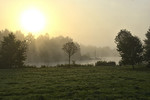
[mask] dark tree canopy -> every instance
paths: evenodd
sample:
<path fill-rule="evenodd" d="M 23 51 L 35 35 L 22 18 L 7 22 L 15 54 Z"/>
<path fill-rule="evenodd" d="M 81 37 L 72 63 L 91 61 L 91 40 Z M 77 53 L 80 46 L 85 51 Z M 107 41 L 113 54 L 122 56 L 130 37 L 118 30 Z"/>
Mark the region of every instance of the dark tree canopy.
<path fill-rule="evenodd" d="M 12 33 L 10 34 L 7 35 L 9 36 L 4 36 L 2 43 L 1 41 L 0 56 L 0 66 L 3 68 L 20 67 L 22 67 L 26 58 L 26 55 L 25 55 L 27 47 L 26 42 L 24 41 L 17 40 L 14 34 Z"/>
<path fill-rule="evenodd" d="M 144 40 L 145 44 L 145 48 L 144 46 L 145 50 L 145 60 L 148 61 L 148 62 L 150 66 L 150 27 L 146 34 L 146 39 Z"/>
<path fill-rule="evenodd" d="M 77 54 L 78 49 L 79 51 L 79 46 L 76 46 L 78 45 L 73 42 L 68 42 L 62 46 L 64 47 L 62 48 L 67 55 L 68 55 L 69 59 L 69 64 L 70 66 L 70 62 L 71 56 L 73 56 L 76 52 Z"/>
<path fill-rule="evenodd" d="M 125 30 L 121 30 L 118 34 L 115 39 L 115 43 L 117 44 L 117 50 L 122 58 L 121 63 L 125 65 L 132 65 L 134 69 L 134 65 L 141 62 L 142 60 L 142 55 L 143 49 L 142 44 L 139 38 L 135 36 L 132 36 L 132 35 L 129 31 Z"/>

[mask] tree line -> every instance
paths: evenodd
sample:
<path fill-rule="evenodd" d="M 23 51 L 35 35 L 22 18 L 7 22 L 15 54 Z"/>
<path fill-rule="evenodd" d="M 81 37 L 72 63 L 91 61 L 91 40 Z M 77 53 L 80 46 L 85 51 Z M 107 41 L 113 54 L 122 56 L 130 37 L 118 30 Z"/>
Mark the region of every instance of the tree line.
<path fill-rule="evenodd" d="M 36 37 L 32 34 L 30 33 L 26 35 L 24 35 L 21 31 L 17 31 L 13 33 L 15 36 L 15 40 L 25 41 L 26 45 L 27 45 L 26 56 L 25 64 L 30 64 L 32 65 L 40 63 L 38 64 L 44 64 L 56 62 L 68 61 L 68 58 L 62 49 L 62 46 L 66 43 L 70 41 L 73 41 L 73 39 L 69 37 L 57 36 L 59 37 L 50 37 L 50 35 L 48 34 L 38 35 L 40 36 Z M 80 46 L 79 50 L 78 51 L 74 56 L 73 54 L 72 60 L 76 61 L 79 60 L 90 60 L 92 56 L 93 57 L 97 56 L 97 57 L 101 56 L 99 57 L 113 56 L 117 55 L 117 53 L 115 49 L 112 49 L 108 47 L 101 47 L 91 46 L 87 46 L 80 44 L 79 46 L 79 43 L 75 42 L 75 43 L 78 47 Z M 12 32 L 6 29 L 0 31 L 0 47 L 1 45 L 1 44 L 4 39 L 4 37 L 6 37 Z M 1 47 L 0 49 L 1 51 Z"/>
<path fill-rule="evenodd" d="M 24 60 L 25 62 L 27 55 L 26 57 L 27 47 L 28 45 L 26 44 L 30 41 L 26 40 L 22 41 L 21 40 L 17 40 L 14 34 L 13 33 L 9 33 L 11 34 L 8 34 L 8 36 L 4 36 L 2 41 L 1 42 L 0 57 L 0 66 L 1 66 L 0 68 L 14 68 L 12 67 L 16 68 L 17 66 L 17 68 L 24 67 Z M 72 56 L 76 53 L 77 53 L 80 48 L 78 44 L 71 41 L 68 42 L 64 44 L 62 49 L 63 49 L 66 54 L 68 55 L 69 59 L 69 67 L 70 65 L 70 61 Z"/>
<path fill-rule="evenodd" d="M 70 38 L 68 37 L 63 37 L 61 36 L 53 38 L 50 38 L 48 34 L 42 35 L 36 38 L 31 34 L 29 34 L 25 36 L 19 31 L 18 31 L 14 34 L 7 30 L 3 30 L 5 31 L 0 31 L 0 67 L 9 67 L 7 68 L 14 67 L 21 67 L 26 63 L 31 63 L 42 62 L 47 63 L 55 61 L 67 61 L 69 58 L 69 64 L 70 66 L 70 61 L 72 56 L 72 59 L 80 59 L 82 58 L 80 45 L 76 42 L 72 42 L 74 41 Z M 129 31 L 125 29 L 119 32 L 115 39 L 115 43 L 117 44 L 117 50 L 122 58 L 119 64 L 122 65 L 132 65 L 134 70 L 134 65 L 142 63 L 147 63 L 148 67 L 150 64 L 150 29 L 147 31 L 146 36 L 146 40 L 145 38 L 144 43 L 143 45 L 141 41 L 137 36 L 133 36 L 130 31 Z M 76 54 L 76 55 L 73 54 L 77 53 Z M 67 54 L 68 56 L 65 55 Z"/>
<path fill-rule="evenodd" d="M 48 34 L 41 35 L 37 37 L 30 33 L 26 35 L 25 35 L 21 32 L 20 31 L 16 31 L 13 35 L 14 37 L 14 41 L 19 41 L 22 42 L 23 40 L 27 47 L 26 48 L 26 60 L 23 62 L 26 64 L 30 64 L 43 63 L 57 62 L 62 61 L 67 61 L 68 59 L 68 58 L 62 49 L 63 45 L 68 42 L 71 41 L 73 41 L 74 40 L 68 37 L 59 36 L 57 37 L 50 37 L 50 35 Z M 5 37 L 10 38 L 10 36 L 8 35 L 13 34 L 8 30 L 7 29 L 5 30 L 0 31 L 0 50 L 1 52 L 3 48 L 1 47 Z M 77 59 L 80 59 L 81 55 L 80 50 L 78 50 L 78 52 L 71 58 L 75 60 Z M 74 43 L 78 46 L 80 45 L 76 42 Z M 12 46 L 13 48 L 13 45 Z"/>

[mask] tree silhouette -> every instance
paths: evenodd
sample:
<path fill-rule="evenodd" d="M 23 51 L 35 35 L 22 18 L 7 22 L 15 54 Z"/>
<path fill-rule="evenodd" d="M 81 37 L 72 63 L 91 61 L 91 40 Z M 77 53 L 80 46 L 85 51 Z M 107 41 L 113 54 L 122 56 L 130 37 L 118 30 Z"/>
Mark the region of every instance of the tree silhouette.
<path fill-rule="evenodd" d="M 3 68 L 7 68 L 18 67 L 22 67 L 26 58 L 25 52 L 26 53 L 27 46 L 25 41 L 16 40 L 16 38 L 14 34 L 12 33 L 11 32 L 8 36 L 4 36 L 3 41 L 1 42 L 0 57 L 0 66 Z"/>
<path fill-rule="evenodd" d="M 143 49 L 142 44 L 138 37 L 134 36 L 132 36 L 132 35 L 129 31 L 125 30 L 121 30 L 118 34 L 115 39 L 115 43 L 117 44 L 117 49 L 120 54 L 122 58 L 121 63 L 125 65 L 132 65 L 132 66 L 134 70 L 134 65 L 141 62 L 142 60 L 142 55 Z"/>
<path fill-rule="evenodd" d="M 145 44 L 145 48 L 144 46 L 145 49 L 145 53 L 144 56 L 146 61 L 148 62 L 148 66 L 150 66 L 150 27 L 146 34 L 146 39 L 144 40 Z"/>
<path fill-rule="evenodd" d="M 78 49 L 79 49 L 75 43 L 73 42 L 68 42 L 62 46 L 64 47 L 62 48 L 67 55 L 68 55 L 69 61 L 69 65 L 70 67 L 70 62 L 71 56 L 73 56 L 76 52 L 77 54 Z"/>

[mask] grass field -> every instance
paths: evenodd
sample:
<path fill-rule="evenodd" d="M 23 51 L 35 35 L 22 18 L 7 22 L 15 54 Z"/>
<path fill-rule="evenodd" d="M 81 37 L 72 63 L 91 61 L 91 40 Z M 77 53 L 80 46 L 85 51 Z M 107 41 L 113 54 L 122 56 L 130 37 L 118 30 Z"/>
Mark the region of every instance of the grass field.
<path fill-rule="evenodd" d="M 104 100 L 146 100 L 150 99 L 150 68 L 143 68 L 139 67 L 134 70 L 131 69 L 133 68 L 117 67 L 76 67 L 66 68 L 60 67 L 56 67 L 54 68 L 35 68 L 13 69 L 0 69 L 0 100 L 69 100 Z"/>

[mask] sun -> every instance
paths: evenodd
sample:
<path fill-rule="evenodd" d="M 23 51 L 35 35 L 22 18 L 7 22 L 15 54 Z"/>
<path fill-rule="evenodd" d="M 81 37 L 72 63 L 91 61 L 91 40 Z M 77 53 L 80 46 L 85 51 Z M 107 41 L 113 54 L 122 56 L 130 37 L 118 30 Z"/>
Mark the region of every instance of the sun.
<path fill-rule="evenodd" d="M 25 10 L 21 15 L 21 25 L 24 30 L 30 32 L 38 32 L 43 30 L 45 26 L 45 22 L 46 23 L 44 14 L 39 10 L 34 8 L 32 8 Z"/>

